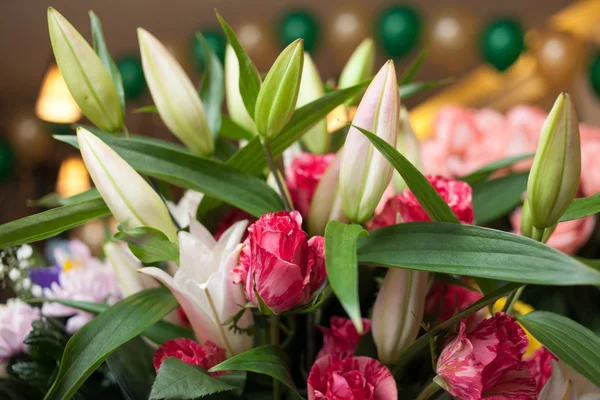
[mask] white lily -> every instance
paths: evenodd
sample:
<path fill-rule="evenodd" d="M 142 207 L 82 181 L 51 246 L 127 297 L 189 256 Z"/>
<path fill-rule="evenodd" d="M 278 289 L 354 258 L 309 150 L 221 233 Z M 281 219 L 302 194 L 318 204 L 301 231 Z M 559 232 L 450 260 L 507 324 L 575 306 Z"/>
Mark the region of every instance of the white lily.
<path fill-rule="evenodd" d="M 202 193 L 192 190 L 187 190 L 176 205 L 173 201 L 166 201 L 167 206 L 171 214 L 179 226 L 179 227 L 184 228 L 188 227 L 190 223 L 190 215 L 195 219 L 198 207 L 203 197 Z"/>
<path fill-rule="evenodd" d="M 121 293 L 124 298 L 132 295 L 143 290 L 158 287 L 158 283 L 153 279 L 147 276 L 136 273 L 143 266 L 140 260 L 135 257 L 124 242 L 115 242 L 111 241 L 104 245 L 104 251 L 107 260 L 114 270 L 118 280 Z"/>
<path fill-rule="evenodd" d="M 226 350 L 228 357 L 239 354 L 250 349 L 253 344 L 252 337 L 245 333 L 241 333 L 229 329 L 225 322 L 238 313 L 246 302 L 241 285 L 235 285 L 230 277 L 230 272 L 237 264 L 243 245 L 240 243 L 249 221 L 239 221 L 233 225 L 216 241 L 208 230 L 193 218 L 190 225 L 190 233 L 179 232 L 180 256 L 180 266 L 173 277 L 162 270 L 154 267 L 144 268 L 139 272 L 152 276 L 160 281 L 171 290 L 184 310 L 200 343 L 210 340 Z M 237 323 L 238 328 L 246 328 L 252 324 L 252 313 L 247 309 Z"/>
<path fill-rule="evenodd" d="M 552 374 L 540 392 L 537 400 L 600 400 L 600 388 L 597 387 L 586 378 L 574 371 L 561 361 L 552 360 Z"/>

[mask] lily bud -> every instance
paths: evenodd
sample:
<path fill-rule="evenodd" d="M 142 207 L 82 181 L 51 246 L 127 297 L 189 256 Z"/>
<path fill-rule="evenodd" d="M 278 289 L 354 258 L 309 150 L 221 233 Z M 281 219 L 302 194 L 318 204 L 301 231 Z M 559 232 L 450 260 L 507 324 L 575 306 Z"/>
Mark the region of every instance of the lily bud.
<path fill-rule="evenodd" d="M 372 333 L 377 348 L 379 361 L 387 365 L 396 364 L 400 359 L 402 351 L 415 340 L 419 332 L 423 318 L 428 279 L 427 272 L 390 268 L 387 273 L 374 305 L 372 320 Z"/>
<path fill-rule="evenodd" d="M 531 212 L 529 206 L 527 198 L 523 204 L 521 218 L 521 223 L 520 230 L 522 235 L 526 237 L 533 238 L 533 229 L 535 229 L 532 224 L 531 216 Z"/>
<path fill-rule="evenodd" d="M 256 133 L 256 127 L 254 122 L 247 110 L 240 93 L 239 86 L 239 62 L 235 52 L 229 43 L 226 48 L 225 59 L 225 80 L 226 104 L 229 117 L 236 123 L 251 132 Z"/>
<path fill-rule="evenodd" d="M 356 127 L 350 127 L 342 154 L 340 177 L 340 188 L 344 212 L 351 222 L 362 223 L 367 221 L 372 215 L 391 179 L 392 173 L 392 167 L 383 155 L 379 153 L 365 136 Z M 353 120 L 354 125 L 371 132 L 395 147 L 398 135 L 400 104 L 400 100 L 394 64 L 390 59 L 379 71 L 367 89 L 359 105 Z"/>
<path fill-rule="evenodd" d="M 47 14 L 49 31 L 52 47 L 56 61 L 67 86 L 72 96 L 86 117 L 101 129 L 111 132 L 119 130 L 123 125 L 123 114 L 118 95 L 117 89 L 109 73 L 100 59 L 89 44 L 73 26 L 57 11 L 50 7 Z"/>
<path fill-rule="evenodd" d="M 254 121 L 259 135 L 269 139 L 278 135 L 293 113 L 297 101 L 302 73 L 304 56 L 304 47 L 302 39 L 297 39 L 285 48 L 277 58 L 267 75 L 257 97 Z"/>
<path fill-rule="evenodd" d="M 158 39 L 142 28 L 138 28 L 138 36 L 143 68 L 148 86 L 161 118 L 170 131 L 182 141 L 185 146 L 195 153 L 203 156 L 212 154 L 214 150 L 214 142 L 206 118 L 203 105 L 197 91 L 181 66 Z"/>
<path fill-rule="evenodd" d="M 410 161 L 415 167 L 421 171 L 423 168 L 421 159 L 419 142 L 411 125 L 408 112 L 405 107 L 401 107 L 400 114 L 400 123 L 398 139 L 396 149 Z M 404 180 L 398 172 L 394 170 L 393 179 L 393 183 L 396 193 L 400 193 L 405 190 L 407 186 Z"/>
<path fill-rule="evenodd" d="M 552 372 L 550 377 L 541 390 L 538 396 L 538 400 L 577 400 L 578 396 L 572 380 L 566 378 L 563 373 L 556 359 L 551 361 L 552 367 Z"/>
<path fill-rule="evenodd" d="M 561 93 L 555 103 L 542 127 L 540 138 L 528 181 L 527 194 L 533 226 L 541 230 L 556 224 L 575 196 L 579 185 L 581 164 L 581 154 L 579 128 L 579 123 L 576 111 L 567 93 Z"/>
<path fill-rule="evenodd" d="M 305 53 L 300 86 L 296 107 L 299 108 L 309 103 L 318 99 L 324 95 L 324 89 L 322 80 L 316 67 L 312 59 L 308 53 Z M 328 151 L 330 140 L 330 136 L 327 130 L 327 123 L 325 119 L 322 119 L 302 136 L 302 142 L 310 152 L 318 154 L 323 154 Z"/>
<path fill-rule="evenodd" d="M 143 267 L 141 261 L 136 258 L 124 242 L 115 242 L 111 241 L 104 245 L 104 253 L 109 263 L 112 267 L 118 280 L 121 293 L 123 297 L 127 297 L 141 291 L 159 286 L 157 282 L 150 277 L 141 274 L 136 272 Z"/>
<path fill-rule="evenodd" d="M 372 73 L 375 60 L 375 44 L 372 38 L 365 38 L 360 44 L 353 53 L 344 67 L 340 76 L 338 84 L 339 88 L 342 89 L 357 85 L 372 76 Z M 359 95 L 348 100 L 344 103 L 348 106 L 352 105 L 358 99 Z"/>
<path fill-rule="evenodd" d="M 131 229 L 143 226 L 151 227 L 161 231 L 175 244 L 177 240 L 177 233 L 166 206 L 160 197 L 144 179 L 112 149 L 101 140 L 86 129 L 79 127 L 77 131 L 77 137 L 81 154 L 87 169 L 95 185 L 108 207 L 119 223 L 126 225 L 126 229 Z"/>

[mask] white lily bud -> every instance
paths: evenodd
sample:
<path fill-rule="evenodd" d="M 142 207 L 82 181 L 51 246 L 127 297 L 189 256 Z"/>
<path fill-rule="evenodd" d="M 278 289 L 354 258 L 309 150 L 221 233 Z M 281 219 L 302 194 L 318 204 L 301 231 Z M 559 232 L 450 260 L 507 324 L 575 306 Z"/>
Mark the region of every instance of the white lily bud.
<path fill-rule="evenodd" d="M 305 53 L 300 87 L 296 105 L 296 109 L 316 100 L 324 95 L 324 86 L 316 66 L 308 53 Z M 318 154 L 323 154 L 327 152 L 330 144 L 330 136 L 327 130 L 327 123 L 325 119 L 322 119 L 305 133 L 302 137 L 302 142 L 310 152 Z"/>
<path fill-rule="evenodd" d="M 104 245 L 104 253 L 109 263 L 115 272 L 119 283 L 121 293 L 124 297 L 128 297 L 138 292 L 159 286 L 157 282 L 153 279 L 137 272 L 143 265 L 140 260 L 135 257 L 124 242 L 115 242 L 111 241 Z"/>
<path fill-rule="evenodd" d="M 202 156 L 211 155 L 214 151 L 214 141 L 207 122 L 203 105 L 197 91 L 184 70 L 159 40 L 142 28 L 138 28 L 138 36 L 143 68 L 148 86 L 161 118 L 170 131 L 182 141 L 185 146 L 195 153 Z"/>
<path fill-rule="evenodd" d="M 249 131 L 249 132 L 256 133 L 256 127 L 254 122 L 247 110 L 240 93 L 239 86 L 239 62 L 235 52 L 229 43 L 226 48 L 225 59 L 225 80 L 226 104 L 229 117 L 236 123 Z"/>
<path fill-rule="evenodd" d="M 400 124 L 397 144 L 396 149 L 414 165 L 418 169 L 422 171 L 423 167 L 421 158 L 419 141 L 416 136 L 410 122 L 408 110 L 404 107 L 401 107 L 400 114 Z M 394 171 L 393 178 L 393 183 L 396 193 L 400 193 L 408 187 L 401 175 L 396 171 Z"/>
<path fill-rule="evenodd" d="M 163 232 L 175 244 L 177 240 L 177 233 L 166 206 L 160 197 L 146 181 L 124 160 L 113 150 L 101 140 L 86 129 L 79 127 L 77 131 L 77 137 L 81 154 L 87 169 L 96 187 L 112 213 L 119 222 L 126 225 L 127 229 L 131 229 L 143 226 L 155 228 Z"/>
<path fill-rule="evenodd" d="M 364 81 L 372 76 L 373 68 L 375 60 L 375 44 L 372 38 L 365 38 L 359 45 L 348 60 L 341 73 L 338 84 L 339 88 L 342 89 L 354 86 Z M 349 106 L 355 102 L 361 95 L 358 95 L 346 101 L 346 105 Z"/>
<path fill-rule="evenodd" d="M 93 123 L 101 129 L 111 132 L 119 130 L 123 125 L 123 114 L 116 87 L 109 73 L 100 59 L 89 44 L 73 26 L 57 11 L 50 7 L 47 14 L 50 37 L 55 58 L 65 82 L 72 96 L 85 116 Z"/>
<path fill-rule="evenodd" d="M 393 168 L 386 158 L 376 150 L 369 140 L 356 127 L 350 127 L 343 150 L 340 174 L 340 187 L 344 212 L 351 222 L 362 223 L 367 221 L 372 215 L 392 177 Z M 394 64 L 390 59 L 379 71 L 367 89 L 359 105 L 353 120 L 354 125 L 371 132 L 389 144 L 395 147 L 397 142 L 399 123 L 400 100 Z"/>

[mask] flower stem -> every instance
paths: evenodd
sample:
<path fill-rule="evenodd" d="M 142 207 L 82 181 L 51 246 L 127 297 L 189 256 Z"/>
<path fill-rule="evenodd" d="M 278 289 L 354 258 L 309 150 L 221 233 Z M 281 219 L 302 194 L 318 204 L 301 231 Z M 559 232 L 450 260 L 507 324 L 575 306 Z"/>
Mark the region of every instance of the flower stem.
<path fill-rule="evenodd" d="M 514 305 L 519 299 L 523 292 L 525 287 L 525 285 L 524 285 L 509 294 L 504 305 L 502 312 L 509 314 L 512 312 Z"/>
<path fill-rule="evenodd" d="M 275 315 L 270 317 L 270 338 L 271 344 L 279 348 L 280 342 L 280 315 Z M 281 396 L 281 384 L 277 379 L 273 379 L 273 400 L 280 400 Z"/>
<path fill-rule="evenodd" d="M 442 388 L 436 382 L 432 381 L 419 395 L 416 399 L 417 400 L 426 400 L 439 391 Z"/>
<path fill-rule="evenodd" d="M 281 176 L 279 170 L 275 164 L 272 155 L 270 148 L 270 145 L 267 139 L 262 139 L 261 141 L 265 154 L 266 159 L 270 169 L 273 175 L 285 207 L 286 211 L 292 211 L 293 209 L 291 199 L 289 198 L 287 189 L 284 182 L 282 182 Z"/>

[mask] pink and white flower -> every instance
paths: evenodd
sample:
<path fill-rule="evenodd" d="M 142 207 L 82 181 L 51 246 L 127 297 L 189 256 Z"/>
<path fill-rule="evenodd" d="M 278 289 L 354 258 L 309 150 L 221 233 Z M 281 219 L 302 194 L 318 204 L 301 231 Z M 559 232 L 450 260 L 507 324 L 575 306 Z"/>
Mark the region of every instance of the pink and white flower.
<path fill-rule="evenodd" d="M 389 370 L 377 360 L 367 357 L 351 357 L 340 360 L 330 356 L 325 356 L 318 359 L 312 366 L 308 379 L 308 400 L 398 400 L 398 393 L 395 380 Z"/>
<path fill-rule="evenodd" d="M 226 359 L 226 350 L 218 346 L 210 341 L 206 341 L 203 346 L 190 339 L 184 338 L 178 338 L 164 342 L 156 351 L 153 357 L 153 365 L 157 374 L 164 360 L 170 357 L 175 357 L 189 364 L 199 366 L 203 368 L 207 371 Z M 225 372 L 216 372 L 209 375 L 214 376 L 219 376 Z"/>
<path fill-rule="evenodd" d="M 330 327 L 328 328 L 321 326 L 318 327 L 323 336 L 323 345 L 316 357 L 317 359 L 329 355 L 335 358 L 343 359 L 352 356 L 358 344 L 361 339 L 362 335 L 357 332 L 356 328 L 350 319 L 335 316 L 330 318 Z M 363 335 L 369 332 L 371 328 L 371 320 L 362 318 L 363 330 Z"/>
<path fill-rule="evenodd" d="M 290 166 L 286 168 L 285 173 L 288 187 L 293 203 L 298 210 L 305 218 L 308 217 L 312 199 L 319 183 L 322 177 L 331 163 L 335 158 L 335 154 L 331 154 L 317 155 L 309 153 L 302 153 L 295 157 Z"/>
<path fill-rule="evenodd" d="M 28 351 L 28 347 L 22 342 L 32 329 L 32 323 L 40 318 L 40 310 L 20 301 L 19 299 L 15 298 L 7 301 L 6 305 L 0 305 L 0 364 L 12 357 Z"/>

